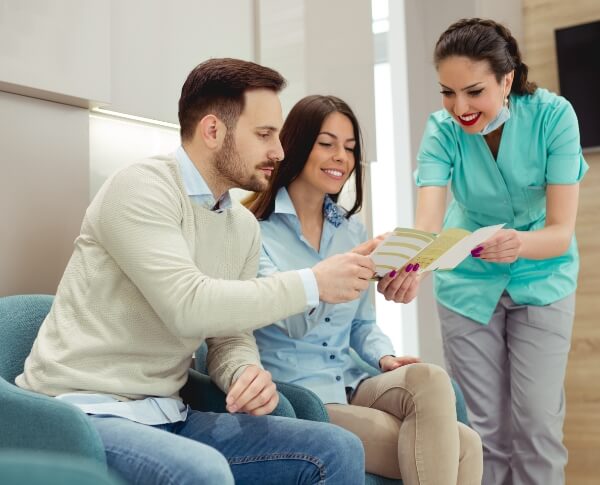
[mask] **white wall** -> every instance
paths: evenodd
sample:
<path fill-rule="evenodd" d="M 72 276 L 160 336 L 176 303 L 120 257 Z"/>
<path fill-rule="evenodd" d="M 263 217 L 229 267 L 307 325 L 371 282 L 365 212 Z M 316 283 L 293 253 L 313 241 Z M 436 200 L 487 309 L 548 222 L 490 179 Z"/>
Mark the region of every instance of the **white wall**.
<path fill-rule="evenodd" d="M 282 107 L 285 116 L 296 102 L 309 93 L 307 84 L 306 71 L 306 59 L 305 2 L 301 0 L 257 0 L 259 22 L 257 34 L 258 42 L 257 62 L 277 70 L 287 79 L 288 85 L 281 94 Z"/>
<path fill-rule="evenodd" d="M 110 110 L 162 121 L 177 123 L 177 104 L 182 86 L 189 72 L 199 63 L 212 57 L 233 57 L 249 60 L 254 60 L 254 14 L 251 0 L 169 0 L 111 0 L 111 52 L 111 85 L 112 93 Z"/>
<path fill-rule="evenodd" d="M 105 1 L 87 0 L 0 0 L 0 90 L 87 107 L 89 103 L 110 101 L 110 49 L 109 3 Z"/>
<path fill-rule="evenodd" d="M 210 57 L 227 56 L 252 59 L 254 55 L 254 14 L 252 0 L 175 0 L 168 2 L 157 0 L 0 0 L 0 258 L 0 295 L 39 292 L 53 293 L 63 272 L 89 200 L 89 193 L 114 169 L 144 156 L 167 150 L 178 137 L 175 130 L 165 133 L 150 129 L 138 136 L 148 125 L 128 126 L 107 136 L 107 119 L 98 118 L 91 128 L 100 127 L 93 140 L 102 150 L 94 152 L 91 178 L 89 143 L 90 116 L 87 108 L 99 103 L 114 110 L 164 121 L 177 121 L 177 102 L 183 81 L 194 66 Z M 155 134 L 159 142 L 150 141 Z"/>
<path fill-rule="evenodd" d="M 0 92 L 0 221 L 0 296 L 23 293 L 54 293 L 72 251 L 74 238 L 78 235 L 82 218 L 88 203 L 88 110 L 7 93 Z"/>
<path fill-rule="evenodd" d="M 370 1 L 354 0 L 259 0 L 259 48 L 258 57 L 261 63 L 280 71 L 289 82 L 281 97 L 285 115 L 301 97 L 312 94 L 335 95 L 343 99 L 350 105 L 360 121 L 366 148 L 365 157 L 367 163 L 376 159 L 373 61 L 374 57 Z M 370 194 L 367 186 L 361 216 L 368 229 L 372 233 Z M 339 201 L 347 206 L 354 200 L 352 188 L 349 184 Z M 370 170 L 367 165 L 365 172 L 368 180 Z"/>
<path fill-rule="evenodd" d="M 370 2 L 359 0 L 260 0 L 260 51 L 259 56 L 260 62 L 281 71 L 290 83 L 282 95 L 285 113 L 301 98 L 310 94 L 330 94 L 338 96 L 350 104 L 360 121 L 367 149 L 366 160 L 375 160 L 375 127 L 373 61 L 373 38 L 371 30 L 371 11 Z"/>

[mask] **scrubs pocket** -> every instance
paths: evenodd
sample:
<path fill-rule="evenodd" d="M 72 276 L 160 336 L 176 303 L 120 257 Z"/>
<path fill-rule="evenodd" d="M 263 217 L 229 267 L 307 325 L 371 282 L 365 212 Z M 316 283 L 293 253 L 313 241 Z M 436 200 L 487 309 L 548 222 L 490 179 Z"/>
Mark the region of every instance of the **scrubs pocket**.
<path fill-rule="evenodd" d="M 525 188 L 525 192 L 526 198 L 528 205 L 528 211 L 531 219 L 536 220 L 540 217 L 545 213 L 546 205 L 546 185 L 539 186 L 533 185 Z"/>

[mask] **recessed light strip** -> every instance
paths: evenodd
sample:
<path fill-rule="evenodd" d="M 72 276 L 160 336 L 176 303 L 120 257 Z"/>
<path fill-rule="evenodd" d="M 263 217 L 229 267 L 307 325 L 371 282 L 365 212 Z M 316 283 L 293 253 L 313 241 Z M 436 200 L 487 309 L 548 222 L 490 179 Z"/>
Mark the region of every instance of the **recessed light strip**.
<path fill-rule="evenodd" d="M 127 114 L 108 110 L 101 108 L 92 108 L 91 112 L 111 117 L 130 120 L 144 123 L 157 126 L 165 127 L 173 129 L 179 130 L 179 125 L 171 123 Z"/>

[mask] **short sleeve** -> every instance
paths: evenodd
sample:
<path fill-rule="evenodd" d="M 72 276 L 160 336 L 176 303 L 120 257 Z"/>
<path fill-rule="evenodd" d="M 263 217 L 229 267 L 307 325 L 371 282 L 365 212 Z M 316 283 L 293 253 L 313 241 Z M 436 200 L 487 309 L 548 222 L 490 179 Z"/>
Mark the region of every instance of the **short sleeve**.
<path fill-rule="evenodd" d="M 417 157 L 418 165 L 417 169 L 414 174 L 415 180 L 417 186 L 446 186 L 451 178 L 454 155 L 456 143 L 450 126 L 447 120 L 440 120 L 441 112 L 431 114 L 426 125 Z"/>
<path fill-rule="evenodd" d="M 554 109 L 548 119 L 546 127 L 547 150 L 546 179 L 547 184 L 574 184 L 580 181 L 589 168 L 583 157 L 580 142 L 578 122 L 575 112 L 570 103 L 563 98 L 559 98 L 561 102 Z"/>

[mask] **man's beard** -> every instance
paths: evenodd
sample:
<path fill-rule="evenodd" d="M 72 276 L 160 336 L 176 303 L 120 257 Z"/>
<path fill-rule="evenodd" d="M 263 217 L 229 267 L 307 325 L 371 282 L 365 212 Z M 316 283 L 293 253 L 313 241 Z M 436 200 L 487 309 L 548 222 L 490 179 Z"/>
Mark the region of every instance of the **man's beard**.
<path fill-rule="evenodd" d="M 228 130 L 225 136 L 222 148 L 215 155 L 215 166 L 218 176 L 225 178 L 233 187 L 255 192 L 263 192 L 268 186 L 268 182 L 260 175 L 263 173 L 256 170 L 262 167 L 272 167 L 275 165 L 271 162 L 264 162 L 259 164 L 255 167 L 253 173 L 248 173 L 249 171 L 236 148 L 232 133 L 232 130 Z"/>

